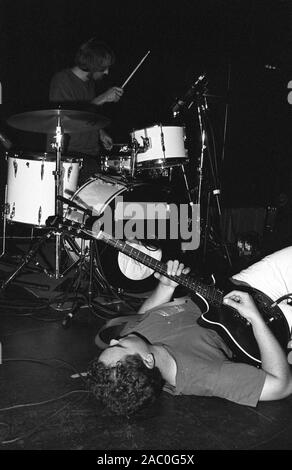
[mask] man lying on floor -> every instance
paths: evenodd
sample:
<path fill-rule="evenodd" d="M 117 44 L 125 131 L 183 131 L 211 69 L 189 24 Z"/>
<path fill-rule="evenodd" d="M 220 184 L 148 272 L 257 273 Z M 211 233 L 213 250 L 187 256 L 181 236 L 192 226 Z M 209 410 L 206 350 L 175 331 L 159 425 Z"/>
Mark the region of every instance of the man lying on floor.
<path fill-rule="evenodd" d="M 163 390 L 175 395 L 217 396 L 243 405 L 256 406 L 258 402 L 283 399 L 292 393 L 292 377 L 285 353 L 258 310 L 252 298 L 248 293 L 237 290 L 233 290 L 224 297 L 224 303 L 236 309 L 250 324 L 260 351 L 261 368 L 249 364 L 234 361 L 232 352 L 217 332 L 212 329 L 202 327 L 196 322 L 202 313 L 196 305 L 189 297 L 170 302 L 177 284 L 168 278 L 156 273 L 159 282 L 156 288 L 139 310 L 135 324 L 126 325 L 118 339 L 112 339 L 109 346 L 92 362 L 89 372 L 89 386 L 97 398 L 115 414 L 129 415 L 154 402 Z M 188 274 L 189 270 L 176 260 L 167 262 L 167 275 Z M 289 252 L 292 264 L 292 246 Z"/>

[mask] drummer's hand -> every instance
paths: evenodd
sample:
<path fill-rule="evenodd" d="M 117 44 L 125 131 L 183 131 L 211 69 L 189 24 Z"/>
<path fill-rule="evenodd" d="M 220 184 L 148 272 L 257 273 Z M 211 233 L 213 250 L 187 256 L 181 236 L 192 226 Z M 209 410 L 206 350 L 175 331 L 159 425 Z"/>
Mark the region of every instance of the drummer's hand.
<path fill-rule="evenodd" d="M 183 272 L 183 274 L 187 274 L 191 271 L 189 267 L 185 268 L 183 263 L 179 263 L 178 259 L 173 261 L 171 260 L 170 259 L 167 263 L 167 274 L 175 276 L 180 276 Z M 179 284 L 163 275 L 158 273 L 154 273 L 154 275 L 163 285 L 173 287 L 173 288 L 177 287 L 177 285 Z"/>
<path fill-rule="evenodd" d="M 113 140 L 109 134 L 107 134 L 107 132 L 102 129 L 100 129 L 100 140 L 103 146 L 106 150 L 111 150 L 113 146 Z"/>
<path fill-rule="evenodd" d="M 95 98 L 92 102 L 96 105 L 101 105 L 108 102 L 118 102 L 122 96 L 124 92 L 125 91 L 121 88 L 116 86 L 114 86 Z"/>

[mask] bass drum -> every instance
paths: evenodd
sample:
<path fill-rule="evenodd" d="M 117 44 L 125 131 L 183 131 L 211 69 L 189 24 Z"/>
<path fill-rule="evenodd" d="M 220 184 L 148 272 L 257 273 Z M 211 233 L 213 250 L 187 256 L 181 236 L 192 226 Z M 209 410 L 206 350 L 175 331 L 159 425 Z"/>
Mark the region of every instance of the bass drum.
<path fill-rule="evenodd" d="M 93 218 L 107 212 L 111 214 L 113 222 L 116 215 L 117 198 L 122 198 L 123 203 L 141 203 L 157 202 L 170 203 L 172 198 L 170 188 L 143 182 L 124 183 L 122 178 L 108 176 L 99 174 L 95 179 L 91 179 L 78 189 L 71 199 L 72 202 L 92 212 Z M 101 272 L 106 281 L 113 287 L 129 293 L 145 293 L 150 291 L 156 286 L 157 281 L 153 274 L 153 270 L 141 264 L 102 241 L 97 240 L 97 254 L 94 261 L 95 269 Z M 146 237 L 142 240 L 126 241 L 136 248 L 150 256 L 160 261 L 169 248 L 167 239 L 158 241 L 154 233 L 149 234 L 145 228 Z M 85 224 L 91 227 L 92 218 L 81 210 L 70 207 L 65 215 L 65 219 Z M 88 251 L 89 241 L 75 237 L 75 243 L 79 250 L 74 250 L 71 246 L 66 246 L 67 251 L 74 262 Z M 146 218 L 142 225 L 147 226 Z M 115 232 L 109 235 L 116 236 Z M 126 219 L 122 223 L 127 224 Z M 170 251 L 173 251 L 173 243 Z"/>

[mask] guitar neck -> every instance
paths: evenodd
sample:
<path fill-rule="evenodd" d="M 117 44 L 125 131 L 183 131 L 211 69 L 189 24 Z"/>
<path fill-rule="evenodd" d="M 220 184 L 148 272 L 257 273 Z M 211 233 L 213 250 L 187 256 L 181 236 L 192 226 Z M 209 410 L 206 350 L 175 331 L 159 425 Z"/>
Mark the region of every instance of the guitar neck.
<path fill-rule="evenodd" d="M 83 229 L 82 231 L 95 238 L 102 241 L 135 260 L 174 281 L 178 284 L 184 286 L 192 292 L 203 296 L 210 304 L 219 306 L 222 305 L 223 295 L 220 291 L 212 286 L 205 285 L 199 281 L 194 279 L 189 276 L 182 273 L 180 276 L 167 274 L 167 264 L 161 262 L 137 249 L 133 247 L 126 242 L 112 238 L 110 235 L 101 232 L 97 235 L 93 232 Z"/>

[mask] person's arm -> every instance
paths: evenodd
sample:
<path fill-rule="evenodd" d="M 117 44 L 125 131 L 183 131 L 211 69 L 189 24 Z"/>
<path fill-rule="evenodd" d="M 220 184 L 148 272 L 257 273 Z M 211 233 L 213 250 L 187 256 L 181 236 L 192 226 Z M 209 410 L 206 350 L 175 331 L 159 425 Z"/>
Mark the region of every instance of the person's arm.
<path fill-rule="evenodd" d="M 106 150 L 111 150 L 113 147 L 113 140 L 111 136 L 103 129 L 101 129 L 99 130 L 100 140 L 103 146 Z"/>
<path fill-rule="evenodd" d="M 143 314 L 147 311 L 170 301 L 173 295 L 174 291 L 178 284 L 166 277 L 156 272 L 154 275 L 160 281 L 156 288 L 152 293 L 150 297 L 144 302 L 137 313 L 139 314 Z M 179 276 L 181 273 L 188 274 L 191 268 L 184 268 L 184 264 L 177 260 L 171 261 L 171 260 L 167 262 L 167 274 L 171 275 L 175 275 Z"/>
<path fill-rule="evenodd" d="M 276 400 L 284 398 L 292 393 L 292 375 L 285 354 L 277 340 L 263 319 L 254 302 L 250 295 L 244 292 L 234 290 L 225 296 L 224 302 L 237 310 L 251 324 L 255 338 L 257 341 L 261 357 L 262 368 L 266 373 L 266 379 L 260 397 L 260 401 Z"/>
<path fill-rule="evenodd" d="M 122 96 L 124 92 L 122 88 L 114 86 L 103 93 L 94 98 L 91 102 L 91 103 L 96 105 L 99 106 L 104 104 L 108 102 L 118 102 Z"/>

